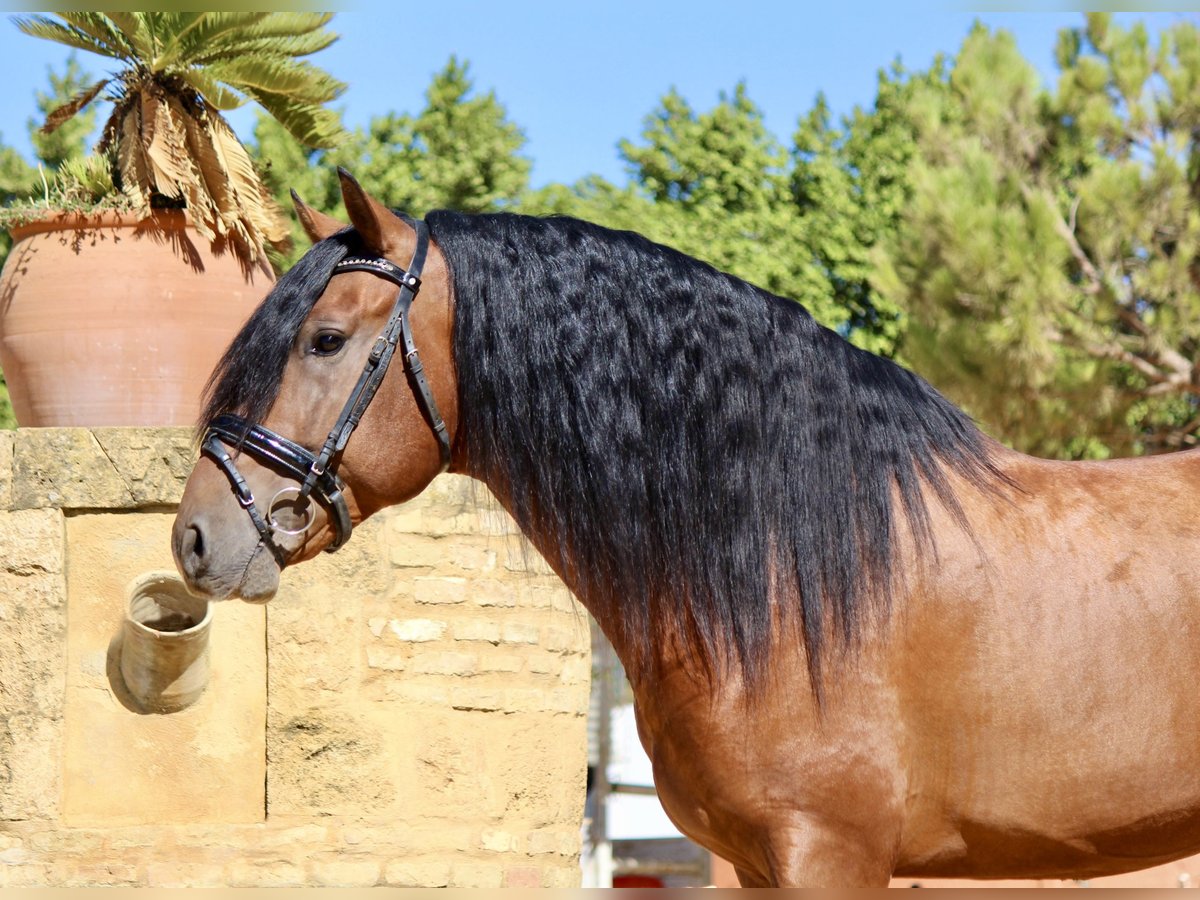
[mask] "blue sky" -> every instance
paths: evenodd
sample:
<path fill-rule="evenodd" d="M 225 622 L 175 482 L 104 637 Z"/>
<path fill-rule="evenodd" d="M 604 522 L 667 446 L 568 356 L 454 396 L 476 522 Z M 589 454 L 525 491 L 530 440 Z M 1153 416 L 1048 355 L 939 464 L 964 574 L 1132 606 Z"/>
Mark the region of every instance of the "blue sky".
<path fill-rule="evenodd" d="M 674 87 L 697 109 L 706 109 L 743 79 L 772 132 L 785 143 L 819 91 L 824 91 L 836 115 L 873 101 L 877 71 L 898 57 L 909 68 L 925 68 L 938 52 L 955 53 L 974 20 L 1013 32 L 1024 55 L 1049 79 L 1054 78 L 1053 49 L 1057 30 L 1082 23 L 1081 12 L 975 12 L 945 3 L 806 3 L 795 0 L 603 0 L 599 3 L 570 0 L 441 0 L 432 4 L 352 3 L 342 5 L 331 26 L 342 40 L 311 58 L 351 86 L 336 103 L 351 128 L 387 111 L 418 111 L 432 75 L 453 55 L 469 62 L 477 90 L 493 90 L 528 138 L 524 152 L 534 160 L 533 183 L 570 182 L 594 172 L 622 182 L 625 174 L 615 146 L 623 138 L 637 138 L 644 118 L 668 89 Z M 69 51 L 19 33 L 7 18 L 0 22 L 0 82 L 6 86 L 6 101 L 0 109 L 0 137 L 29 156 L 25 121 L 36 113 L 33 93 L 47 84 L 47 66 L 59 67 Z M 1144 20 L 1153 31 L 1184 18 L 1200 23 L 1196 12 L 1147 12 L 1119 15 L 1118 21 Z M 238 110 L 230 118 L 242 139 L 249 138 L 254 114 Z M 108 61 L 84 54 L 79 59 L 96 76 L 110 71 Z"/>

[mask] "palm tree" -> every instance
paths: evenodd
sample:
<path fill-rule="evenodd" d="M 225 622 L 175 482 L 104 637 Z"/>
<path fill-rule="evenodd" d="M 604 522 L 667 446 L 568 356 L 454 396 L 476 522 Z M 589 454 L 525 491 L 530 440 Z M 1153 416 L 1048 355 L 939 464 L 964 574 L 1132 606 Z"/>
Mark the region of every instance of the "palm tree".
<path fill-rule="evenodd" d="M 325 29 L 333 13 L 297 12 L 60 12 L 14 18 L 20 31 L 114 59 L 124 64 L 119 72 L 92 85 L 48 115 L 43 131 L 51 131 L 77 114 L 104 92 L 115 106 L 102 131 L 98 151 L 112 160 L 113 181 L 134 207 L 148 215 L 152 208 L 186 207 L 196 229 L 219 249 L 227 246 L 249 265 L 260 259 L 266 244 L 286 243 L 288 227 L 245 150 L 221 114 L 254 100 L 301 142 L 317 149 L 335 145 L 344 133 L 337 114 L 323 106 L 344 92 L 346 85 L 301 58 L 328 47 L 338 36 Z"/>

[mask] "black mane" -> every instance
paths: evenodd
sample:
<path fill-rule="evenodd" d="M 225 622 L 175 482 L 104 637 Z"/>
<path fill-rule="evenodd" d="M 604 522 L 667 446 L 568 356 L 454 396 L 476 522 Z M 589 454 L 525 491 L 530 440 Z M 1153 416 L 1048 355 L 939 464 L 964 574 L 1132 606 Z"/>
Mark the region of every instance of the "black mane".
<path fill-rule="evenodd" d="M 784 624 L 802 628 L 815 688 L 828 634 L 852 644 L 873 612 L 887 613 L 894 583 L 895 487 L 913 533 L 926 546 L 932 541 L 922 483 L 963 521 L 945 474 L 948 467 L 986 490 L 1004 480 L 989 460 L 986 440 L 969 419 L 918 376 L 855 347 L 814 321 L 805 309 L 640 236 L 569 219 L 439 212 L 428 216 L 431 229 L 452 270 L 456 297 L 454 343 L 460 399 L 459 441 L 487 482 L 509 496 L 520 527 L 558 538 L 549 562 L 572 574 L 588 603 L 612 604 L 613 619 L 644 650 L 674 632 L 711 670 L 736 661 L 750 685 L 761 684 L 772 635 L 772 584 L 799 598 L 799 608 L 781 610 Z"/>
<path fill-rule="evenodd" d="M 426 220 L 452 271 L 455 295 L 454 349 L 461 411 L 457 436 L 478 474 L 507 498 L 522 529 L 557 537 L 557 546 L 543 548 L 598 613 L 602 604 L 642 651 L 674 634 L 712 671 L 733 662 L 751 685 L 761 686 L 773 632 L 771 594 L 799 597 L 799 605 L 775 611 L 802 635 L 817 690 L 828 636 L 852 646 L 871 615 L 888 613 L 894 585 L 895 489 L 912 532 L 925 547 L 932 543 L 923 485 L 963 521 L 945 474 L 950 469 L 986 491 L 1006 481 L 990 462 L 987 441 L 968 418 L 916 375 L 857 348 L 814 321 L 804 308 L 632 233 L 613 231 L 573 219 L 436 212 Z M 361 251 L 352 231 L 319 242 L 284 276 L 234 340 L 209 381 L 201 428 L 224 411 L 262 422 L 275 400 L 292 341 L 343 255 Z"/>

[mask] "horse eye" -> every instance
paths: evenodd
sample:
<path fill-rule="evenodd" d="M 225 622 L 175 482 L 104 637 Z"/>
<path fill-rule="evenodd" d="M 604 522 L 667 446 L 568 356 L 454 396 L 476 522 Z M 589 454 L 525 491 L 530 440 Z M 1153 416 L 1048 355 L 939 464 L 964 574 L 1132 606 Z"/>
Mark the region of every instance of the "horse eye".
<path fill-rule="evenodd" d="M 312 345 L 312 352 L 317 355 L 322 356 L 328 356 L 336 354 L 343 346 L 345 342 L 344 336 L 334 333 L 324 332 L 317 335 L 314 339 Z"/>

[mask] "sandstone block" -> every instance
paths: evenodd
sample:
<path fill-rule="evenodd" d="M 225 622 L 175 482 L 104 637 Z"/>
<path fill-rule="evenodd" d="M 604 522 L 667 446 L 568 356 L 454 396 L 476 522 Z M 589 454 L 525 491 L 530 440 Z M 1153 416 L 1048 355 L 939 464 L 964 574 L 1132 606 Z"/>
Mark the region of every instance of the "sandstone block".
<path fill-rule="evenodd" d="M 408 619 L 406 620 L 392 620 L 389 624 L 390 629 L 400 641 L 417 643 L 435 641 L 443 637 L 447 629 L 446 622 L 427 619 Z"/>
<path fill-rule="evenodd" d="M 254 862 L 245 860 L 240 860 L 231 864 L 226 875 L 226 885 L 230 887 L 301 887 L 306 885 L 306 877 L 302 868 L 290 862 L 284 861 Z"/>
<path fill-rule="evenodd" d="M 528 662 L 528 671 L 536 675 L 556 676 L 560 674 L 564 664 L 561 656 L 550 654 L 530 654 Z"/>
<path fill-rule="evenodd" d="M 518 836 L 507 831 L 496 829 L 484 829 L 480 836 L 480 847 L 485 850 L 493 852 L 516 852 L 519 848 L 520 840 Z"/>
<path fill-rule="evenodd" d="M 127 488 L 134 506 L 177 505 L 197 457 L 192 429 L 184 427 L 96 427 L 92 431 L 96 441 Z"/>
<path fill-rule="evenodd" d="M 314 823 L 309 823 L 278 828 L 263 825 L 254 827 L 250 832 L 254 837 L 247 844 L 254 849 L 271 849 L 323 844 L 328 838 L 328 830 L 325 826 Z"/>
<path fill-rule="evenodd" d="M 381 864 L 373 860 L 356 860 L 331 857 L 313 861 L 310 865 L 311 883 L 322 887 L 369 887 L 377 884 L 381 874 Z"/>
<path fill-rule="evenodd" d="M 117 860 L 98 862 L 90 860 L 69 857 L 56 859 L 51 868 L 52 887 L 130 887 L 138 884 L 138 870 L 135 864 Z"/>
<path fill-rule="evenodd" d="M 420 569 L 457 570 L 464 572 L 490 572 L 495 570 L 497 562 L 497 550 L 489 545 L 486 538 L 476 538 L 469 535 L 453 536 L 434 536 L 412 533 L 402 533 L 391 530 L 388 539 L 390 560 L 397 568 Z"/>
<path fill-rule="evenodd" d="M 490 643 L 494 645 L 502 641 L 503 627 L 501 623 L 496 621 L 471 618 L 454 622 L 453 635 L 455 640 L 469 642 L 477 641 Z"/>
<path fill-rule="evenodd" d="M 371 648 L 367 652 L 367 660 L 368 668 L 385 671 L 404 671 L 407 667 L 407 659 L 403 653 L 396 651 Z"/>
<path fill-rule="evenodd" d="M 57 510 L 44 508 L 32 509 L 27 508 L 0 514 L 0 571 L 19 576 L 29 576 L 43 574 L 59 574 L 63 573 L 64 549 L 64 535 L 63 514 Z"/>
<path fill-rule="evenodd" d="M 412 670 L 419 674 L 458 676 L 467 676 L 475 674 L 479 669 L 477 656 L 470 654 L 447 652 L 430 652 L 415 655 L 412 662 Z"/>
<path fill-rule="evenodd" d="M 457 604 L 465 602 L 468 596 L 468 582 L 466 578 L 454 576 L 416 576 L 412 581 L 413 598 L 417 603 L 430 605 Z"/>
<path fill-rule="evenodd" d="M 581 653 L 590 647 L 590 634 L 585 626 L 581 627 L 565 628 L 552 626 L 546 629 L 542 641 L 542 646 L 553 652 L 566 653 Z"/>
<path fill-rule="evenodd" d="M 0 433 L 0 511 L 11 509 L 12 501 L 13 473 L 12 465 L 13 461 L 13 451 L 15 432 L 3 429 Z"/>
<path fill-rule="evenodd" d="M 447 887 L 450 879 L 450 864 L 442 859 L 416 859 L 403 858 L 391 861 L 386 866 L 384 872 L 384 880 L 387 885 L 395 887 Z"/>
<path fill-rule="evenodd" d="M 537 644 L 539 640 L 539 627 L 535 624 L 517 621 L 504 623 L 503 630 L 503 639 L 506 643 L 525 644 Z"/>
<path fill-rule="evenodd" d="M 421 534 L 435 536 L 475 533 L 479 531 L 479 501 L 490 497 L 484 487 L 473 487 L 471 479 L 456 475 L 442 475 L 437 478 L 417 497 L 391 510 L 390 528 L 401 534 Z"/>
<path fill-rule="evenodd" d="M 490 672 L 519 673 L 525 666 L 526 661 L 523 656 L 515 654 L 485 653 L 479 656 L 477 665 L 480 672 Z"/>
<path fill-rule="evenodd" d="M 471 595 L 477 605 L 482 607 L 513 608 L 517 606 L 517 598 L 521 585 L 495 579 L 479 579 L 471 583 Z"/>
<path fill-rule="evenodd" d="M 104 849 L 106 836 L 102 830 L 80 829 L 57 829 L 35 833 L 30 837 L 29 846 L 40 853 L 50 853 L 57 854 L 65 852 L 84 853 L 93 853 Z"/>
<path fill-rule="evenodd" d="M 449 887 L 461 888 L 492 889 L 501 887 L 503 880 L 503 868 L 498 862 L 494 864 L 465 861 L 453 864 Z"/>
<path fill-rule="evenodd" d="M 91 431 L 81 428 L 38 428 L 18 430 L 14 439 L 13 462 L 13 507 L 17 509 L 47 508 L 120 509 L 136 506 L 128 485 Z"/>
<path fill-rule="evenodd" d="M 504 691 L 497 689 L 490 689 L 467 686 L 455 686 L 451 691 L 448 702 L 452 708 L 459 711 L 476 712 L 493 712 L 505 710 L 507 706 Z"/>
<path fill-rule="evenodd" d="M 0 866 L 0 888 L 37 888 L 56 887 L 49 863 L 41 863 L 31 863 L 19 866 Z"/>
<path fill-rule="evenodd" d="M 61 720 L 50 720 L 39 714 L 29 715 L 10 715 L 0 719 L 0 820 L 58 820 L 62 790 L 60 755 L 62 745 Z"/>
<path fill-rule="evenodd" d="M 147 864 L 145 880 L 139 886 L 173 889 L 184 888 L 220 888 L 225 886 L 225 878 L 220 865 L 215 863 L 193 862 L 184 862 L 177 859 L 166 861 L 157 861 Z"/>
<path fill-rule="evenodd" d="M 542 872 L 540 868 L 533 866 L 512 866 L 504 869 L 504 887 L 515 888 L 542 888 Z"/>
<path fill-rule="evenodd" d="M 545 830 L 532 832 L 528 836 L 528 852 L 532 855 L 555 854 L 559 853 L 559 834 L 554 831 Z"/>
<path fill-rule="evenodd" d="M 10 572 L 0 572 L 0 716 L 21 713 L 37 713 L 51 720 L 61 720 L 63 705 L 62 650 L 66 637 L 65 585 L 60 574 L 15 575 Z"/>
<path fill-rule="evenodd" d="M 572 865 L 551 867 L 543 870 L 543 886 L 549 888 L 580 888 L 582 873 L 577 863 Z"/>
<path fill-rule="evenodd" d="M 359 710 L 348 713 L 335 708 L 312 707 L 284 718 L 276 710 L 269 713 L 267 731 L 267 789 L 268 815 L 289 816 L 372 815 L 386 810 L 395 799 L 396 786 L 387 776 L 385 760 L 389 747 L 385 745 L 378 726 Z"/>

